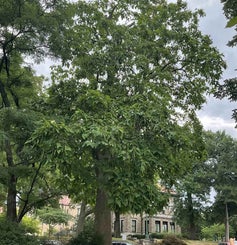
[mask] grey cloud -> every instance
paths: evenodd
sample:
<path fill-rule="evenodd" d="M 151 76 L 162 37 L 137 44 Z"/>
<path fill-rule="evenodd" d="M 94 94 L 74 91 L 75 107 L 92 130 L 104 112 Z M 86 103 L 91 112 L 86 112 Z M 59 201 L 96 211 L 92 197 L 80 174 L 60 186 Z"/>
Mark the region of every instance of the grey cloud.
<path fill-rule="evenodd" d="M 222 81 L 223 80 L 237 76 L 236 70 L 237 66 L 236 64 L 237 58 L 237 47 L 232 48 L 227 46 L 228 41 L 236 34 L 233 28 L 225 28 L 227 21 L 223 13 L 222 7 L 223 7 L 219 0 L 188 0 L 188 5 L 190 9 L 203 9 L 206 14 L 206 16 L 200 19 L 200 30 L 211 38 L 213 42 L 213 46 L 217 48 L 224 56 L 224 60 L 226 61 L 227 65 L 227 69 L 223 73 Z M 233 137 L 237 138 L 237 130 L 235 127 L 235 123 L 232 117 L 232 110 L 237 107 L 237 103 L 231 103 L 226 99 L 219 100 L 213 97 L 207 97 L 207 103 L 203 107 L 198 113 L 198 115 L 205 129 L 208 129 L 214 131 L 225 131 Z"/>

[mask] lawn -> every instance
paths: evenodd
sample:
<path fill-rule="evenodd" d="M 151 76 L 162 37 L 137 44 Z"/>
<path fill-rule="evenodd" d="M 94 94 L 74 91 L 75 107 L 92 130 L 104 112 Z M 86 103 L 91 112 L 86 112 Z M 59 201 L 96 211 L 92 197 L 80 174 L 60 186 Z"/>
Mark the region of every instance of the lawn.
<path fill-rule="evenodd" d="M 189 241 L 184 241 L 189 245 L 218 245 L 218 242 L 204 241 L 193 241 L 187 240 Z"/>

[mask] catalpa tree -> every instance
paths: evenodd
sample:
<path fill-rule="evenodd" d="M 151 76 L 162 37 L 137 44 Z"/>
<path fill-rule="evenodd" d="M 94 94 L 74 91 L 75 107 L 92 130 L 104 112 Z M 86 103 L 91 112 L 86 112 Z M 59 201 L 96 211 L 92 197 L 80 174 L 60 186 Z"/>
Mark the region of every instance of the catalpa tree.
<path fill-rule="evenodd" d="M 195 147 L 200 126 L 195 115 L 195 110 L 200 109 L 205 100 L 205 94 L 214 92 L 225 65 L 221 54 L 213 47 L 210 38 L 202 34 L 198 29 L 198 18 L 203 15 L 202 11 L 189 12 L 186 2 L 169 3 L 163 0 L 135 1 L 131 0 L 103 1 L 77 1 L 77 12 L 73 25 L 66 30 L 60 39 L 62 56 L 62 64 L 54 68 L 52 75 L 52 84 L 45 99 L 40 104 L 56 119 L 44 122 L 41 128 L 35 132 L 30 143 L 39 154 L 39 159 L 49 162 L 56 162 L 65 177 L 62 182 L 64 186 L 78 186 L 70 189 L 78 193 L 89 188 L 88 194 L 95 193 L 95 232 L 102 236 L 105 245 L 111 245 L 111 209 L 123 212 L 130 211 L 136 213 L 142 212 L 153 213 L 162 208 L 167 199 L 156 184 L 159 181 L 170 185 L 190 167 L 191 160 L 202 157 L 202 147 Z"/>

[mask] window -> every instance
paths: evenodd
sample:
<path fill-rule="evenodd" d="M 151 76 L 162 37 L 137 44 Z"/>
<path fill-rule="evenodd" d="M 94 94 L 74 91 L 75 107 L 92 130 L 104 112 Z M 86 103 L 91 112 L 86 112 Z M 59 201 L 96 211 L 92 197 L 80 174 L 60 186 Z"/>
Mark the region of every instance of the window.
<path fill-rule="evenodd" d="M 132 232 L 135 233 L 136 233 L 136 220 L 132 220 Z"/>
<path fill-rule="evenodd" d="M 175 233 L 175 223 L 174 222 L 170 222 L 170 229 L 172 233 Z"/>
<path fill-rule="evenodd" d="M 156 233 L 160 233 L 161 232 L 160 221 L 156 220 L 155 223 L 155 231 Z"/>
<path fill-rule="evenodd" d="M 120 231 L 123 232 L 124 232 L 124 220 L 121 220 L 120 223 Z"/>
<path fill-rule="evenodd" d="M 145 234 L 149 234 L 149 220 L 145 220 L 144 224 L 145 226 Z"/>
<path fill-rule="evenodd" d="M 163 232 L 168 232 L 168 222 L 164 221 L 163 222 Z"/>

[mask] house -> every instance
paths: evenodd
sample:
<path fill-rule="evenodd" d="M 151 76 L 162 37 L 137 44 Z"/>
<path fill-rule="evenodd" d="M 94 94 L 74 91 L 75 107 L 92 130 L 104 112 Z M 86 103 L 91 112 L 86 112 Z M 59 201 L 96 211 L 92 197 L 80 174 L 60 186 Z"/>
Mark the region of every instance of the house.
<path fill-rule="evenodd" d="M 180 228 L 174 220 L 173 217 L 174 198 L 171 196 L 169 200 L 168 206 L 165 207 L 162 212 L 160 212 L 154 215 L 150 216 L 144 213 L 140 215 L 126 214 L 124 214 L 120 215 L 120 225 L 121 233 L 123 236 L 130 235 L 137 235 L 135 234 L 147 235 L 153 233 L 173 233 L 177 234 L 181 232 Z M 112 214 L 112 230 L 114 230 L 114 224 L 115 216 L 116 215 Z"/>
<path fill-rule="evenodd" d="M 173 233 L 177 234 L 181 232 L 180 228 L 173 219 L 174 196 L 171 196 L 168 204 L 163 210 L 163 211 L 151 216 L 149 216 L 144 213 L 140 215 L 132 214 L 129 213 L 120 215 L 120 224 L 121 234 L 125 237 L 128 235 L 134 235 L 138 234 L 143 235 L 147 235 L 153 233 L 162 233 L 166 232 Z M 73 218 L 68 225 L 63 225 L 65 224 L 54 226 L 58 231 L 67 230 L 71 230 L 75 228 L 75 223 L 80 211 L 80 205 L 76 204 L 73 204 L 68 196 L 63 196 L 59 201 L 60 206 L 66 213 L 71 214 Z M 114 230 L 115 215 L 112 211 L 112 222 L 111 227 L 113 233 Z M 44 233 L 46 230 L 44 226 Z"/>

